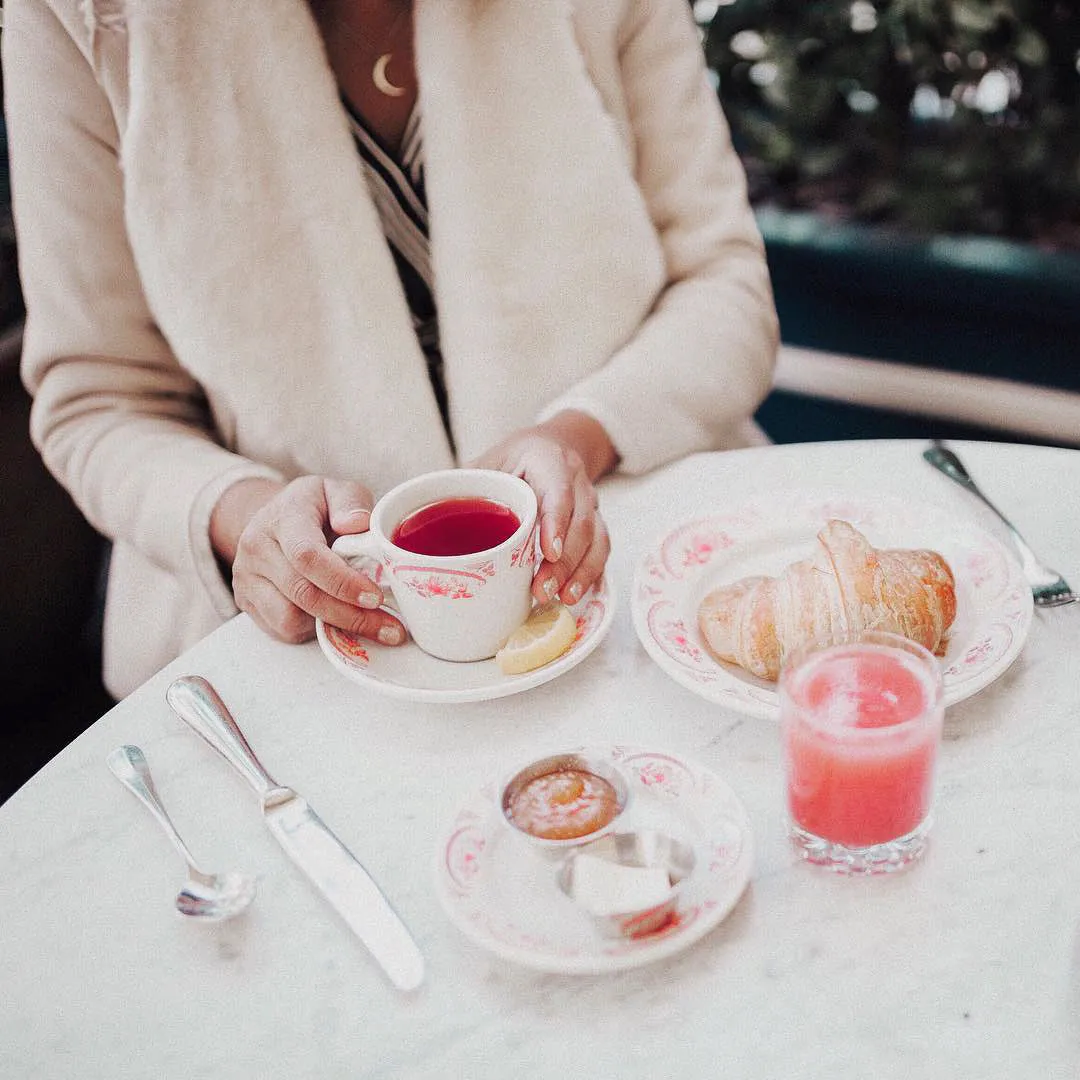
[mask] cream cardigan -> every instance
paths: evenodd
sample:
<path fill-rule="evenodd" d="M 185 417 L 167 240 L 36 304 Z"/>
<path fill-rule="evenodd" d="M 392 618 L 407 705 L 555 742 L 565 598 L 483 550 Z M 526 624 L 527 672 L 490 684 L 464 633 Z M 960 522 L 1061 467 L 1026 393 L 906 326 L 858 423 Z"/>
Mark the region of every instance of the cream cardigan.
<path fill-rule="evenodd" d="M 28 312 L 22 371 L 35 401 L 31 432 L 46 461 L 94 526 L 114 541 L 105 626 L 105 682 L 121 696 L 237 610 L 208 545 L 208 515 L 223 489 L 244 476 L 314 473 L 359 479 L 378 493 L 408 475 L 452 463 L 425 366 L 313 20 L 303 0 L 267 0 L 254 9 L 235 0 L 7 0 L 3 60 L 20 265 Z M 468 460 L 511 431 L 567 406 L 583 409 L 604 423 L 630 473 L 693 451 L 746 444 L 755 434 L 749 418 L 770 386 L 778 332 L 761 241 L 746 200 L 744 177 L 705 70 L 686 0 L 416 0 L 416 36 L 434 272 L 453 428 L 461 460 Z"/>

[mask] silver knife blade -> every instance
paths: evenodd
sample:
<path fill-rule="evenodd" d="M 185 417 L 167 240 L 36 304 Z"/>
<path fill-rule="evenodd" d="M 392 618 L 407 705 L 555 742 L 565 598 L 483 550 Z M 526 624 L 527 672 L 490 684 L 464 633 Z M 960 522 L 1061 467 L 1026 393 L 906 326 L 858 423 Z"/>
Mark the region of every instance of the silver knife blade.
<path fill-rule="evenodd" d="M 289 856 L 342 917 L 399 989 L 411 991 L 424 980 L 424 960 L 414 938 L 371 876 L 301 796 L 290 788 L 279 785 L 265 770 L 216 691 L 204 678 L 184 675 L 169 685 L 165 697 L 175 713 L 243 775 L 260 797 L 265 823 Z"/>
<path fill-rule="evenodd" d="M 335 909 L 381 965 L 395 986 L 405 991 L 417 988 L 424 979 L 424 961 L 419 949 L 405 925 L 371 876 L 303 798 L 288 788 L 279 789 L 264 807 L 264 819 L 270 831 L 289 856 Z"/>

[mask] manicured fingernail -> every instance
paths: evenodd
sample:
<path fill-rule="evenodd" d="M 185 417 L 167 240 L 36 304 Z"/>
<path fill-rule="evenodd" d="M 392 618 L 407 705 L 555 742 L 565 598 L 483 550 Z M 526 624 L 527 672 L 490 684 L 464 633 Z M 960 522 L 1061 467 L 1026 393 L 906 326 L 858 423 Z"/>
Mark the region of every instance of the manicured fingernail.
<path fill-rule="evenodd" d="M 398 645 L 402 640 L 402 635 L 400 629 L 394 626 L 384 626 L 377 632 L 377 637 L 380 642 L 387 645 Z"/>
<path fill-rule="evenodd" d="M 582 586 L 579 582 L 575 582 L 568 587 L 567 594 L 571 603 L 576 603 L 580 598 L 582 594 Z"/>
<path fill-rule="evenodd" d="M 359 606 L 369 609 L 374 609 L 379 607 L 382 603 L 382 599 L 377 593 L 365 592 L 360 592 L 358 599 Z"/>
<path fill-rule="evenodd" d="M 550 577 L 540 586 L 544 591 L 544 595 L 550 600 L 555 594 L 555 590 L 559 587 L 559 583 L 552 577 Z"/>
<path fill-rule="evenodd" d="M 563 542 L 560 536 L 556 536 L 551 543 L 551 547 L 554 554 L 554 560 L 558 560 L 561 556 L 563 548 Z"/>

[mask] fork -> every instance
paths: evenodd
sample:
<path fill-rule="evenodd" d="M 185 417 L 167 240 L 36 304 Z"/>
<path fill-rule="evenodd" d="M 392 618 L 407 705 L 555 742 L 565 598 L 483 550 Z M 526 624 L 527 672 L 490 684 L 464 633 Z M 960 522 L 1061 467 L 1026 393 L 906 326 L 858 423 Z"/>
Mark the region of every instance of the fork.
<path fill-rule="evenodd" d="M 1013 524 L 980 490 L 956 454 L 945 446 L 940 440 L 931 440 L 931 447 L 923 451 L 923 457 L 933 466 L 981 500 L 1007 526 L 1021 559 L 1023 572 L 1031 587 L 1035 605 L 1043 607 L 1054 607 L 1072 603 L 1080 599 L 1080 595 L 1075 594 L 1062 575 L 1041 562 Z"/>

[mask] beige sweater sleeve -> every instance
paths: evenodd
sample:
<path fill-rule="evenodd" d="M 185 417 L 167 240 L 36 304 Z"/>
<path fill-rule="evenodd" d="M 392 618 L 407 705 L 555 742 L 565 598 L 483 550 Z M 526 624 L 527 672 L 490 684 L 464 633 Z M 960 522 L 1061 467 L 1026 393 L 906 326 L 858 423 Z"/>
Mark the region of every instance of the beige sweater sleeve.
<path fill-rule="evenodd" d="M 701 47 L 685 0 L 631 0 L 621 48 L 623 80 L 637 155 L 636 174 L 662 245 L 669 284 L 636 334 L 606 365 L 543 410 L 546 417 L 563 408 L 581 408 L 602 422 L 621 454 L 620 469 L 638 473 L 687 453 L 744 444 L 748 420 L 770 389 L 778 342 L 778 324 L 761 238 L 746 196 L 746 181 L 715 93 L 706 78 Z"/>
<path fill-rule="evenodd" d="M 31 434 L 50 470 L 67 489 L 90 522 L 107 537 L 127 542 L 165 570 L 197 573 L 220 615 L 233 614 L 232 597 L 218 570 L 208 540 L 209 513 L 223 489 L 244 476 L 278 474 L 239 457 L 217 444 L 203 393 L 177 363 L 146 305 L 125 230 L 123 183 L 118 134 L 109 101 L 86 59 L 94 43 L 78 41 L 79 26 L 65 27 L 44 0 L 16 0 L 5 5 L 3 64 L 15 218 L 19 242 L 20 271 L 28 312 L 23 355 L 23 378 L 34 399 Z"/>

